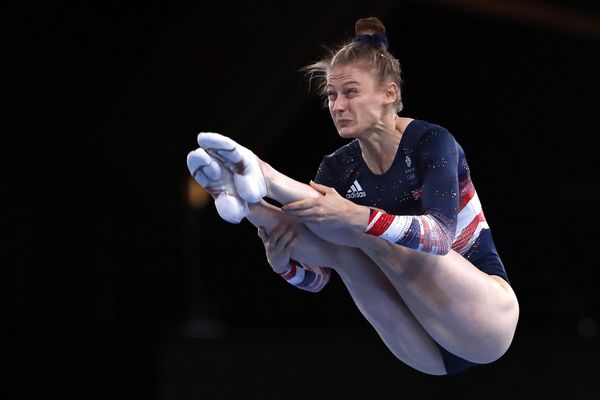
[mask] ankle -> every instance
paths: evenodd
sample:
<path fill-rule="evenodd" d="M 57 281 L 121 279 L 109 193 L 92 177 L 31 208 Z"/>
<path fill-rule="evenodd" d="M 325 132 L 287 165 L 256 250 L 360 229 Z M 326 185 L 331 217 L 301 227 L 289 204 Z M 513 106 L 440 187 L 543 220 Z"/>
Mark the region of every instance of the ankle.
<path fill-rule="evenodd" d="M 258 163 L 259 166 L 263 176 L 266 188 L 267 194 L 267 196 L 272 193 L 271 187 L 271 183 L 274 178 L 276 175 L 274 168 L 271 165 L 257 157 Z"/>

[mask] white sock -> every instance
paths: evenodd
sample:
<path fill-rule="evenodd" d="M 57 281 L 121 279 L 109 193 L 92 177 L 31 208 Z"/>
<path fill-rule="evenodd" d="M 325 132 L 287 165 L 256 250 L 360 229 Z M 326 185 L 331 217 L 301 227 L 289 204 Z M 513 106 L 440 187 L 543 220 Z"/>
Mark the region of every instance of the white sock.
<path fill-rule="evenodd" d="M 237 192 L 242 199 L 249 203 L 258 203 L 267 193 L 266 184 L 256 156 L 253 152 L 227 137 L 214 132 L 203 132 L 198 135 L 198 142 L 200 146 L 208 151 L 222 162 L 233 174 L 234 181 Z"/>
<path fill-rule="evenodd" d="M 213 196 L 215 202 L 215 206 L 221 218 L 231 223 L 239 223 L 249 213 L 247 202 L 241 199 L 237 194 L 232 174 L 228 169 L 220 165 L 219 161 L 213 158 L 203 148 L 198 148 L 187 155 L 187 164 L 191 174 L 202 187 Z"/>

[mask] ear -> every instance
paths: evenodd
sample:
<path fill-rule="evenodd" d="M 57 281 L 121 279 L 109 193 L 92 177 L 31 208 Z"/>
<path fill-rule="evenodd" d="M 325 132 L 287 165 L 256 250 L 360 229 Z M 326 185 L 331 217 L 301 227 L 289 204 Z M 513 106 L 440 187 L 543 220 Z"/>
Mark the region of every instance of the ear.
<path fill-rule="evenodd" d="M 387 82 L 385 88 L 385 103 L 387 104 L 391 104 L 395 102 L 398 97 L 399 93 L 399 89 L 398 85 L 394 82 Z"/>

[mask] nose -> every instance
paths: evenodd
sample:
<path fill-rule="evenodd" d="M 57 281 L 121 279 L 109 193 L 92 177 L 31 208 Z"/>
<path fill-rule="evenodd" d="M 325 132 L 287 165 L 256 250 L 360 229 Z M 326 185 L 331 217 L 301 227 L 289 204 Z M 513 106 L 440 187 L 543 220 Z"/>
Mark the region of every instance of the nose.
<path fill-rule="evenodd" d="M 340 113 L 346 110 L 347 104 L 347 103 L 346 99 L 342 96 L 338 96 L 333 102 L 333 104 L 331 104 L 331 111 L 334 113 Z"/>

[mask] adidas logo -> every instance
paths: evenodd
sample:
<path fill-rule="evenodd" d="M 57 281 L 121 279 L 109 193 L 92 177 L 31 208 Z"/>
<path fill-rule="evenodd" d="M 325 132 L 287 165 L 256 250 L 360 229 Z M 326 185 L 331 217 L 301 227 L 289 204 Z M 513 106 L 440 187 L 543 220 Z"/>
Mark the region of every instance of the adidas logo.
<path fill-rule="evenodd" d="M 356 179 L 348 190 L 345 197 L 348 199 L 357 198 L 361 198 L 366 197 L 366 193 L 365 192 L 360 185 Z"/>

